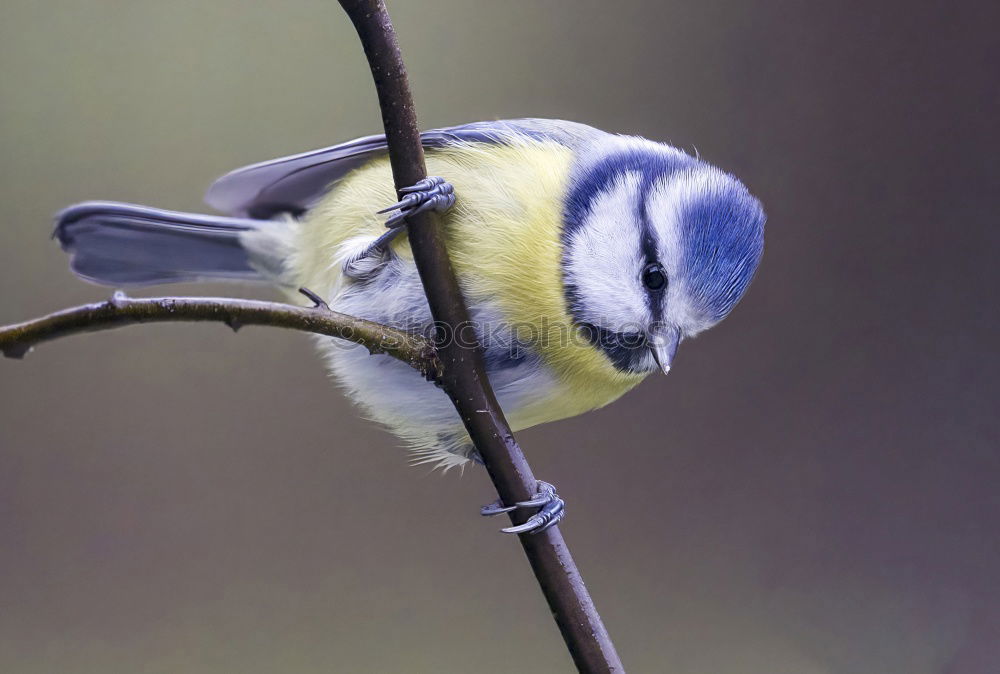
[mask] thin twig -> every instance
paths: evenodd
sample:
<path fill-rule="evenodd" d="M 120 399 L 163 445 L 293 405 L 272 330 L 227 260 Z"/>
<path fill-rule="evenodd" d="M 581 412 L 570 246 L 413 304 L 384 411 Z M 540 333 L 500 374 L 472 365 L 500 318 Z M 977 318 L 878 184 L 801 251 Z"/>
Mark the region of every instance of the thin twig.
<path fill-rule="evenodd" d="M 444 372 L 441 385 L 451 398 L 504 503 L 528 500 L 535 492 L 537 482 L 499 406 L 485 372 L 481 351 L 477 345 L 470 346 L 467 339 L 450 339 L 437 345 Z M 339 0 L 358 32 L 367 57 L 378 95 L 397 192 L 427 177 L 415 112 L 404 66 L 392 24 L 382 0 Z M 621 672 L 625 671 L 557 526 L 544 532 L 519 537 L 577 668 L 583 672 Z M 456 335 L 459 327 L 469 325 L 469 315 L 448 256 L 435 213 L 425 213 L 409 219 L 408 237 L 434 319 Z M 529 515 L 516 510 L 510 516 L 515 525 L 523 523 Z"/>
<path fill-rule="evenodd" d="M 339 338 L 365 346 L 372 353 L 383 353 L 407 363 L 426 376 L 437 377 L 441 366 L 429 341 L 420 336 L 330 310 L 325 303 L 312 308 L 272 302 L 222 298 L 187 298 L 183 297 L 131 298 L 119 292 L 107 301 L 67 309 L 36 319 L 0 328 L 0 351 L 9 358 L 21 358 L 38 344 L 74 334 L 98 331 L 144 323 L 173 322 L 222 322 L 235 331 L 246 325 L 259 325 L 291 329 Z"/>

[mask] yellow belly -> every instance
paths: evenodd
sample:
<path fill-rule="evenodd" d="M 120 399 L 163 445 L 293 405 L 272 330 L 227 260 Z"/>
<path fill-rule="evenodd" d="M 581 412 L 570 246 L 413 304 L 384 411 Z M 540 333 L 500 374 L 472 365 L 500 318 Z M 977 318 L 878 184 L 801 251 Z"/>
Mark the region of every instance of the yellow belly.
<path fill-rule="evenodd" d="M 611 403 L 638 383 L 646 376 L 617 371 L 603 353 L 575 334 L 565 301 L 560 263 L 562 203 L 572 157 L 570 151 L 556 143 L 527 141 L 514 145 L 471 144 L 427 152 L 428 175 L 440 175 L 453 184 L 458 202 L 442 219 L 447 245 L 462 289 L 470 306 L 489 301 L 500 307 L 503 319 L 521 335 L 529 335 L 555 383 L 542 399 L 516 410 L 506 410 L 515 429 L 568 417 Z M 388 160 L 379 158 L 347 175 L 307 216 L 300 229 L 291 266 L 300 286 L 331 289 L 349 281 L 341 277 L 339 265 L 332 264 L 349 240 L 384 233 L 384 218 L 375 211 L 396 200 Z M 413 257 L 402 235 L 393 243 L 394 251 L 404 259 Z"/>

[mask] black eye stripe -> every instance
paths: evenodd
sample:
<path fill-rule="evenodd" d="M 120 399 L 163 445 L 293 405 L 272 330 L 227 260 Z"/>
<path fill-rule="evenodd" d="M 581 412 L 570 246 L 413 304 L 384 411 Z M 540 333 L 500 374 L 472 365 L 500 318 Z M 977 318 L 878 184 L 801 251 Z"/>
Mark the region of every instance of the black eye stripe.
<path fill-rule="evenodd" d="M 654 262 L 646 265 L 643 269 L 641 277 L 644 286 L 649 290 L 655 292 L 661 291 L 666 288 L 668 281 L 665 269 L 658 263 Z"/>

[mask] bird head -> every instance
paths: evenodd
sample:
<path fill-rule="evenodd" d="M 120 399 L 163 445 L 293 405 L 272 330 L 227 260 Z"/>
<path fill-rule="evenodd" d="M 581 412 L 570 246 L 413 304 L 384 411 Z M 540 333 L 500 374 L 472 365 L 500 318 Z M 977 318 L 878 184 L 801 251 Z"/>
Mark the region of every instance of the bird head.
<path fill-rule="evenodd" d="M 717 324 L 732 310 L 749 285 L 762 255 L 765 216 L 760 204 L 735 177 L 671 147 L 649 141 L 621 137 L 609 146 L 597 148 L 582 160 L 572 176 L 566 202 L 563 236 L 563 281 L 571 316 L 583 335 L 605 353 L 618 370 L 636 373 L 670 370 L 679 343 Z"/>

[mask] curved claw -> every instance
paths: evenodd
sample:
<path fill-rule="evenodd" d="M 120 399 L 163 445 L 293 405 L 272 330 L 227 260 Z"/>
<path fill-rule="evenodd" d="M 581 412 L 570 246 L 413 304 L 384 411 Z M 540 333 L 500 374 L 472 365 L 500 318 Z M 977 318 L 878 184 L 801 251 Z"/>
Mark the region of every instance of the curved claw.
<path fill-rule="evenodd" d="M 400 189 L 399 192 L 404 193 L 412 193 L 427 190 L 437 185 L 439 185 L 445 182 L 443 178 L 438 176 L 431 176 L 417 182 L 411 186 L 405 187 Z"/>
<path fill-rule="evenodd" d="M 538 491 L 535 496 L 531 499 L 524 501 L 517 502 L 515 506 L 522 507 L 532 507 L 543 506 L 551 501 L 555 498 L 558 499 L 554 486 L 549 483 L 542 481 L 538 481 Z"/>
<path fill-rule="evenodd" d="M 431 210 L 442 212 L 451 207 L 455 202 L 454 187 L 442 178 L 437 176 L 424 179 L 412 186 L 398 190 L 404 196 L 397 202 L 379 211 L 379 215 L 397 211 L 385 223 L 386 227 L 393 228 L 402 226 L 408 217 Z"/>
<path fill-rule="evenodd" d="M 421 201 L 421 195 L 417 194 L 408 194 L 396 203 L 377 212 L 377 214 L 384 214 L 395 210 L 408 208 L 415 205 Z"/>
<path fill-rule="evenodd" d="M 441 212 L 447 209 L 454 203 L 455 199 L 454 195 L 442 194 L 435 194 L 415 207 L 409 207 L 397 213 L 386 221 L 385 225 L 389 228 L 397 228 L 409 217 L 432 210 Z"/>
<path fill-rule="evenodd" d="M 399 228 L 405 221 L 407 217 L 416 211 L 402 211 L 389 218 L 385 223 L 385 227 L 392 229 Z"/>
<path fill-rule="evenodd" d="M 482 506 L 480 513 L 483 516 L 493 516 L 513 511 L 518 507 L 517 505 L 513 506 L 503 506 L 502 502 L 498 499 L 492 503 Z"/>
<path fill-rule="evenodd" d="M 512 506 L 504 506 L 500 499 L 481 508 L 481 514 L 485 516 L 493 516 L 498 514 L 507 513 L 519 508 L 541 507 L 538 511 L 522 524 L 501 529 L 502 532 L 515 534 L 528 533 L 533 534 L 542 532 L 560 522 L 565 515 L 565 503 L 558 495 L 553 485 L 538 480 L 537 491 L 534 497 L 528 500 L 518 502 Z"/>
<path fill-rule="evenodd" d="M 554 496 L 539 512 L 531 516 L 524 524 L 501 529 L 502 532 L 516 534 L 526 533 L 535 534 L 540 533 L 555 525 L 565 517 L 565 502 L 557 496 Z"/>
<path fill-rule="evenodd" d="M 403 228 L 409 216 L 431 210 L 442 212 L 450 208 L 456 201 L 453 186 L 440 177 L 432 176 L 418 182 L 414 185 L 399 190 L 401 197 L 398 202 L 378 211 L 378 214 L 392 213 L 384 224 L 389 230 L 343 263 L 341 268 L 346 276 L 357 279 L 363 278 L 379 267 L 379 260 L 370 260 L 376 256 L 382 258 L 390 255 L 389 246 L 392 240 Z"/>

